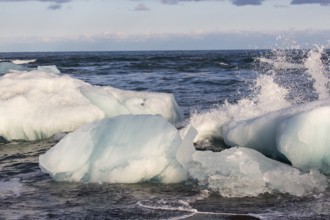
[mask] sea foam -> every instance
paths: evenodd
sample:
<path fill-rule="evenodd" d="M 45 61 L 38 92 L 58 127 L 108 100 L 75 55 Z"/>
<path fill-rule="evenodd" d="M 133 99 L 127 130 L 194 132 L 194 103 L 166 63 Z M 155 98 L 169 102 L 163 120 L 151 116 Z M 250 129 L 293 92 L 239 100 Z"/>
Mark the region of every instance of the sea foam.
<path fill-rule="evenodd" d="M 26 60 L 14 59 L 16 60 L 11 60 L 12 63 L 20 65 L 21 64 L 25 64 L 32 63 L 38 61 L 36 59 L 32 59 Z"/>

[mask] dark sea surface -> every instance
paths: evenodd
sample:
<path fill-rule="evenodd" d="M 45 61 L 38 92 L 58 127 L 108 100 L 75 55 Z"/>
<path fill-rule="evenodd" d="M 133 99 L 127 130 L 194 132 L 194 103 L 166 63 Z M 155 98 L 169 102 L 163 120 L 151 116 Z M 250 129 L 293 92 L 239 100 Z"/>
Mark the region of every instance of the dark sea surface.
<path fill-rule="evenodd" d="M 38 157 L 57 143 L 60 139 L 56 137 L 45 140 L 29 142 L 17 141 L 0 145 L 0 219 L 330 219 L 330 191 L 303 197 L 297 197 L 285 194 L 266 194 L 255 197 L 233 198 L 226 198 L 216 193 L 208 192 L 193 181 L 177 184 L 162 184 L 153 182 L 130 184 L 86 183 L 70 183 L 56 182 L 48 175 L 41 172 L 38 163 Z M 31 67 L 55 65 L 61 72 L 94 85 L 115 87 L 128 90 L 173 93 L 187 121 L 194 112 L 203 112 L 228 102 L 235 103 L 244 98 L 254 97 L 257 89 L 254 84 L 260 75 L 270 75 L 276 72 L 275 82 L 291 91 L 286 98 L 293 103 L 301 103 L 317 99 L 318 94 L 313 87 L 313 82 L 305 73 L 304 61 L 308 55 L 308 51 L 302 50 L 273 51 L 268 50 L 244 50 L 240 51 L 160 51 L 138 52 L 94 52 L 20 53 L 0 53 L 0 61 L 37 59 L 23 66 Z M 324 51 L 320 58 L 327 70 L 329 69 L 329 51 Z"/>

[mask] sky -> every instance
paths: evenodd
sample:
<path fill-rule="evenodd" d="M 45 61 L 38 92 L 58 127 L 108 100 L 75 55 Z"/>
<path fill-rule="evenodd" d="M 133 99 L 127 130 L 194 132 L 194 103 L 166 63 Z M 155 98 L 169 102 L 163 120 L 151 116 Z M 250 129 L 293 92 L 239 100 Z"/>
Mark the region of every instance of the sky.
<path fill-rule="evenodd" d="M 330 46 L 330 0 L 0 0 L 0 52 L 53 51 L 116 51 L 139 50 L 210 50 L 233 49 L 260 49 L 283 48 L 310 48 L 316 45 Z"/>

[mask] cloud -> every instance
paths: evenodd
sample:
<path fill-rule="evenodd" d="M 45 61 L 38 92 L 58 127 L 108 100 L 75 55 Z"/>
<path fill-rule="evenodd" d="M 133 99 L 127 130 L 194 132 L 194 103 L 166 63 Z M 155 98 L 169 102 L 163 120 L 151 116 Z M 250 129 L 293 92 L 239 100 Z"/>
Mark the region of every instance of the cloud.
<path fill-rule="evenodd" d="M 176 4 L 181 0 L 162 0 L 160 1 L 164 4 Z"/>
<path fill-rule="evenodd" d="M 48 2 L 57 4 L 61 4 L 73 1 L 71 0 L 0 0 L 0 2 L 22 2 L 35 1 L 44 2 Z"/>
<path fill-rule="evenodd" d="M 144 3 L 140 3 L 133 9 L 136 11 L 149 11 L 150 10 Z"/>
<path fill-rule="evenodd" d="M 261 5 L 264 0 L 232 0 L 232 3 L 237 6 L 241 6 L 252 5 Z"/>
<path fill-rule="evenodd" d="M 233 4 L 237 6 L 255 5 L 261 5 L 264 0 L 226 0 L 229 1 Z M 161 2 L 165 4 L 169 4 L 173 5 L 178 3 L 181 2 L 191 2 L 208 1 L 227 1 L 225 0 L 161 0 Z"/>
<path fill-rule="evenodd" d="M 275 4 L 274 7 L 275 8 L 283 9 L 283 8 L 287 9 L 285 8 L 289 8 L 289 5 L 279 4 Z"/>
<path fill-rule="evenodd" d="M 172 4 L 170 5 L 175 4 L 176 4 L 180 2 L 181 1 L 187 1 L 185 0 L 161 0 L 161 3 L 166 4 Z"/>
<path fill-rule="evenodd" d="M 72 1 L 74 0 L 0 0 L 0 4 L 2 2 L 11 2 L 9 3 L 16 2 L 27 2 L 36 1 L 41 2 L 50 3 L 52 4 L 48 6 L 49 11 L 50 10 L 58 10 L 62 8 L 62 4 L 67 3 Z"/>
<path fill-rule="evenodd" d="M 168 4 L 171 5 L 178 4 L 180 2 L 193 2 L 208 1 L 226 1 L 224 0 L 162 0 L 160 1 L 164 4 Z"/>
<path fill-rule="evenodd" d="M 164 4 L 174 5 L 177 4 L 181 2 L 191 2 L 210 1 L 228 1 L 232 3 L 233 5 L 238 6 L 246 6 L 250 5 L 251 6 L 255 6 L 262 5 L 263 2 L 267 0 L 162 0 L 160 1 Z M 325 6 L 330 6 L 330 0 L 291 0 L 291 5 L 311 4 L 317 4 Z M 281 7 L 289 7 L 286 5 L 277 4 L 276 7 L 280 8 Z"/>
<path fill-rule="evenodd" d="M 329 47 L 330 43 L 329 36 L 330 30 L 305 29 L 305 30 L 273 31 L 239 31 L 215 32 L 198 32 L 176 33 L 153 33 L 127 34 L 118 32 L 107 32 L 93 35 L 89 35 L 58 37 L 51 36 L 47 37 L 34 36 L 24 37 L 11 37 L 5 38 L 0 36 L 0 52 L 29 51 L 89 51 L 87 50 L 102 51 L 139 50 L 198 50 L 202 49 L 206 50 L 223 49 L 263 49 L 280 48 L 287 49 L 297 45 L 301 48 L 313 48 L 315 44 Z"/>
<path fill-rule="evenodd" d="M 48 9 L 51 10 L 58 10 L 62 8 L 62 5 L 60 4 L 56 4 L 48 6 Z"/>
<path fill-rule="evenodd" d="M 292 5 L 305 4 L 315 4 L 326 5 L 330 5 L 330 0 L 292 0 L 291 3 Z"/>

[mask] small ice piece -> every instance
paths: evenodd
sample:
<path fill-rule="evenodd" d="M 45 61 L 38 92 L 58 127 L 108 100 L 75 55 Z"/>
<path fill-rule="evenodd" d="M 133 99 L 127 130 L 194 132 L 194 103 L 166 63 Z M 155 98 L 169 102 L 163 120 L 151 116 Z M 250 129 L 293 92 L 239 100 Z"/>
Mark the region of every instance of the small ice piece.
<path fill-rule="evenodd" d="M 44 154 L 39 157 L 39 165 L 43 172 L 49 173 L 56 181 L 110 182 L 111 183 L 134 183 L 152 180 L 156 180 L 165 183 L 174 183 L 184 181 L 187 177 L 187 173 L 176 159 L 176 153 L 182 142 L 182 140 L 176 128 L 160 116 L 146 115 L 122 115 L 110 119 L 106 119 L 88 124 L 69 134 L 56 145 Z"/>
<path fill-rule="evenodd" d="M 197 179 L 201 185 L 206 185 L 209 189 L 217 192 L 225 197 L 234 197 L 257 196 L 263 193 L 288 193 L 297 196 L 304 196 L 310 194 L 324 191 L 327 186 L 327 181 L 326 177 L 317 171 L 313 170 L 308 173 L 303 172 L 296 168 L 268 158 L 256 151 L 252 149 L 241 147 L 235 147 L 217 153 L 204 151 L 200 152 L 196 151 L 193 155 L 194 166 L 190 166 L 189 173 L 192 177 Z"/>
<path fill-rule="evenodd" d="M 286 156 L 294 166 L 304 169 L 318 169 L 324 173 L 330 174 L 330 138 L 329 134 L 330 128 L 330 105 L 325 107 L 319 107 L 303 113 L 295 115 L 281 123 L 278 130 L 277 143 L 278 150 Z"/>

